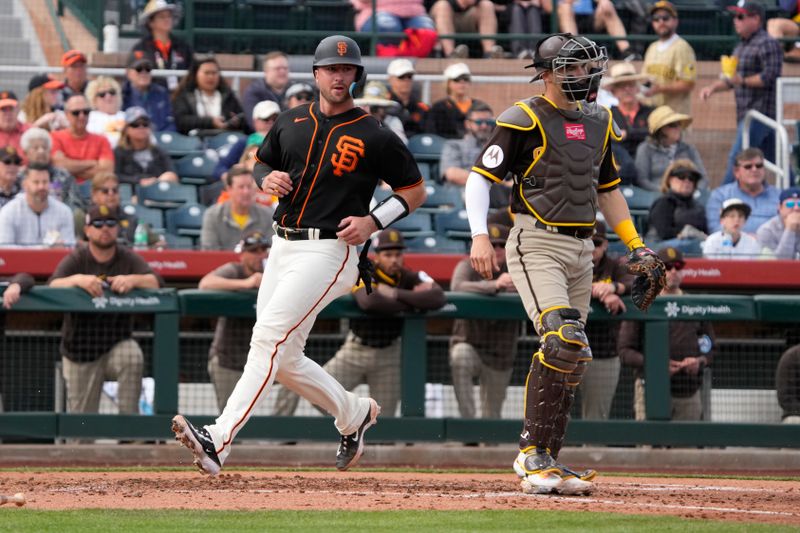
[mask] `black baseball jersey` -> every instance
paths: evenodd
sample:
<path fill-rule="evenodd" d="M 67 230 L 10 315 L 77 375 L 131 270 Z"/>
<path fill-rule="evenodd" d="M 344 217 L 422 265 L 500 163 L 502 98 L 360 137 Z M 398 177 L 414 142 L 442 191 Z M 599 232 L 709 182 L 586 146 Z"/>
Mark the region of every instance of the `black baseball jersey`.
<path fill-rule="evenodd" d="M 494 182 L 499 182 L 510 172 L 514 178 L 511 206 L 512 212 L 531 214 L 531 209 L 525 198 L 526 194 L 534 193 L 541 184 L 536 182 L 536 164 L 547 160 L 548 150 L 556 139 L 548 139 L 543 133 L 544 128 L 530 105 L 530 101 L 517 103 L 502 114 L 498 119 L 496 128 L 471 170 Z M 571 112 L 569 117 L 562 117 L 564 133 L 560 142 L 572 142 L 596 145 L 602 155 L 597 178 L 597 192 L 605 192 L 615 189 L 620 181 L 610 148 L 610 131 L 604 132 L 604 138 L 587 138 L 588 129 L 584 130 L 580 112 Z M 521 123 L 505 122 L 503 118 L 510 115 L 522 116 Z M 608 131 L 612 128 L 609 110 L 603 109 L 608 116 Z M 563 175 L 563 179 L 567 180 L 579 178 L 576 176 Z M 592 212 L 591 221 L 587 222 L 590 226 L 595 220 Z M 538 99 L 549 101 L 542 96 Z"/>
<path fill-rule="evenodd" d="M 273 169 L 287 172 L 292 180 L 293 190 L 279 201 L 274 218 L 280 226 L 298 228 L 317 228 L 336 231 L 341 220 L 348 216 L 364 216 L 368 214 L 370 201 L 379 179 L 384 181 L 396 191 L 413 187 L 421 183 L 421 174 L 410 152 L 397 136 L 360 108 L 354 108 L 335 116 L 327 116 L 320 112 L 318 101 L 296 107 L 281 114 L 265 139 L 255 158 L 260 164 L 256 168 L 258 182 Z"/>

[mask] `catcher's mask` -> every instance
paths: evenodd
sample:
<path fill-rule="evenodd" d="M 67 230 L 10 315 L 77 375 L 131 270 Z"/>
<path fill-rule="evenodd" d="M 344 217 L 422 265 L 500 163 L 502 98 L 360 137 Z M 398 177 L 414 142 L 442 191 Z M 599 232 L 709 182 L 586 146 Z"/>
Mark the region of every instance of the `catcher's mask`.
<path fill-rule="evenodd" d="M 561 88 L 568 100 L 593 102 L 597 97 L 600 86 L 600 81 L 607 68 L 608 57 L 605 47 L 600 47 L 594 42 L 582 36 L 577 36 L 567 33 L 561 33 L 546 37 L 537 43 L 534 53 L 533 63 L 525 68 L 536 67 L 536 73 L 532 81 L 539 80 L 545 71 L 553 71 L 555 83 Z M 574 66 L 584 65 L 586 73 L 575 73 Z"/>

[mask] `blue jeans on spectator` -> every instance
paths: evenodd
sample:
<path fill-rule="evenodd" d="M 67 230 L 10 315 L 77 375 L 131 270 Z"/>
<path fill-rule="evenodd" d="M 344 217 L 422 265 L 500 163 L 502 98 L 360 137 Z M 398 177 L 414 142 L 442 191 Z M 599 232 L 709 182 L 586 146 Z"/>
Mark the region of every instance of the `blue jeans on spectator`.
<path fill-rule="evenodd" d="M 379 32 L 384 32 L 401 33 L 404 29 L 410 28 L 435 29 L 434 21 L 426 15 L 408 18 L 402 18 L 387 12 L 378 11 L 375 15 L 376 24 Z M 370 16 L 366 21 L 358 31 L 367 32 L 372 31 L 372 19 Z"/>
<path fill-rule="evenodd" d="M 772 129 L 760 122 L 754 120 L 751 122 L 750 131 L 750 147 L 760 148 L 764 153 L 765 159 L 774 162 L 775 160 L 775 135 Z M 723 181 L 723 185 L 734 181 L 733 171 L 735 164 L 735 158 L 738 153 L 742 151 L 742 136 L 744 121 L 739 121 L 735 140 L 728 157 L 728 166 Z"/>

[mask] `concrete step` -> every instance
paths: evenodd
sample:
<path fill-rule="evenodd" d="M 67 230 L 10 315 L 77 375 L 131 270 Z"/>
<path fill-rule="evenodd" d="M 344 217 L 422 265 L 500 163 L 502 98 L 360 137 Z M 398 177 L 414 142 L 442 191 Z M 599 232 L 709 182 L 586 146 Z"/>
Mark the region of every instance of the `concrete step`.
<path fill-rule="evenodd" d="M 18 17 L 10 15 L 0 15 L 0 35 L 6 38 L 22 38 L 22 30 L 21 21 Z"/>
<path fill-rule="evenodd" d="M 29 62 L 31 58 L 31 52 L 29 42 L 19 39 L 8 38 L 3 35 L 0 39 L 0 63 L 5 64 L 28 64 L 18 62 L 23 60 Z"/>

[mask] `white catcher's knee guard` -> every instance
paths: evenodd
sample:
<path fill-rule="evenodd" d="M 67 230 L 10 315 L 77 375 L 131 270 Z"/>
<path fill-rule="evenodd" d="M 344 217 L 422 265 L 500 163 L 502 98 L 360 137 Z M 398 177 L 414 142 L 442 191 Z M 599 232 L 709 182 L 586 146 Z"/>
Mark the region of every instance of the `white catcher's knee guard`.
<path fill-rule="evenodd" d="M 520 448 L 524 450 L 535 447 L 543 451 L 549 449 L 553 440 L 563 439 L 566 425 L 561 416 L 565 404 L 565 400 L 579 383 L 586 366 L 592 357 L 587 338 L 580 320 L 580 312 L 573 308 L 556 308 L 545 311 L 541 316 L 542 334 L 540 340 L 540 349 L 534 355 L 526 385 L 526 398 L 524 428 L 520 442 Z"/>

